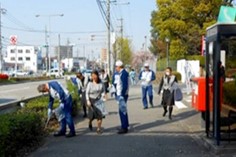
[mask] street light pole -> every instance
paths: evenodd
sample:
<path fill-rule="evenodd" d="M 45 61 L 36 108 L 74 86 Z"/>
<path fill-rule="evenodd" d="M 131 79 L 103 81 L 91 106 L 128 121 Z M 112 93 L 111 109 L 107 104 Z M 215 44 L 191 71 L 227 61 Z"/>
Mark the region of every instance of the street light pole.
<path fill-rule="evenodd" d="M 111 1 L 109 0 L 107 0 L 107 41 L 108 39 L 107 44 L 107 52 L 108 56 L 107 54 L 108 58 L 108 66 L 107 71 L 108 69 L 108 75 L 110 75 L 110 42 L 111 34 L 110 35 L 111 31 L 110 33 L 111 29 L 110 12 L 110 5 Z"/>
<path fill-rule="evenodd" d="M 57 17 L 55 16 L 61 17 L 65 15 L 63 14 L 56 14 L 42 15 L 38 14 L 34 16 L 39 17 L 48 17 L 48 43 L 47 47 L 48 51 L 48 68 L 49 76 L 51 75 L 50 71 L 51 73 L 51 58 L 50 51 L 51 45 L 50 47 L 51 42 L 50 39 L 51 35 L 50 37 L 51 33 L 51 17 L 55 17 L 53 16 Z"/>
<path fill-rule="evenodd" d="M 169 45 L 170 39 L 166 37 L 165 40 L 167 44 L 166 56 L 167 62 L 167 67 L 169 67 Z"/>
<path fill-rule="evenodd" d="M 1 7 L 1 2 L 0 4 L 0 69 L 1 67 L 0 72 L 4 71 L 3 70 L 3 58 L 2 47 L 3 49 L 2 42 L 2 28 L 1 30 L 2 26 L 2 20 L 1 22 L 2 18 L 1 18 L 3 13 L 4 15 L 6 13 L 6 9 L 5 9 Z"/>

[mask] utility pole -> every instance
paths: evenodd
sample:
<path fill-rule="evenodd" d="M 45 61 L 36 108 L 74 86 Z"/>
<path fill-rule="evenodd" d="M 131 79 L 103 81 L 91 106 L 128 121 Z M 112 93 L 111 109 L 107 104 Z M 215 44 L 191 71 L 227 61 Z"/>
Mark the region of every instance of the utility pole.
<path fill-rule="evenodd" d="M 2 47 L 2 31 L 1 27 L 2 29 L 2 24 L 1 19 L 2 13 L 1 2 L 0 5 L 0 63 L 1 61 L 0 69 L 1 67 L 0 71 L 1 73 L 3 69 L 2 65 L 3 67 L 3 62 L 2 64 L 3 60 Z"/>
<path fill-rule="evenodd" d="M 83 55 L 84 59 L 83 57 L 84 61 L 84 68 L 87 68 L 86 60 L 85 51 L 85 45 L 83 45 Z"/>
<path fill-rule="evenodd" d="M 123 18 L 117 20 L 120 20 L 121 24 L 120 29 L 121 27 L 120 31 L 121 35 L 120 44 L 120 52 L 119 57 L 123 62 L 122 58 L 123 59 L 122 55 L 123 57 Z"/>
<path fill-rule="evenodd" d="M 45 42 L 46 46 L 45 44 L 46 50 L 46 56 L 45 59 L 46 69 L 47 73 L 49 68 L 48 67 L 48 63 L 49 59 L 48 61 L 49 48 L 48 39 L 48 35 L 47 26 L 45 26 Z"/>
<path fill-rule="evenodd" d="M 108 65 L 107 69 L 108 71 L 108 75 L 112 74 L 111 73 L 110 66 L 111 63 L 110 56 L 111 53 L 109 52 L 111 51 L 110 48 L 110 40 L 111 36 L 110 32 L 111 30 L 111 26 L 110 11 L 110 7 L 111 1 L 109 0 L 107 0 L 107 41 L 108 39 L 107 44 L 107 52 L 108 56 L 107 54 L 108 58 Z"/>
<path fill-rule="evenodd" d="M 60 42 L 61 38 L 60 39 L 60 34 L 58 34 L 58 66 L 59 76 L 61 73 L 61 57 L 60 46 L 61 46 Z"/>
<path fill-rule="evenodd" d="M 3 56 L 2 47 L 3 49 L 2 42 L 2 28 L 1 30 L 2 26 L 2 14 L 5 14 L 6 13 L 6 9 L 5 9 L 1 7 L 1 2 L 0 4 L 0 72 L 4 71 L 3 70 Z"/>
<path fill-rule="evenodd" d="M 69 71 L 69 55 L 70 51 L 69 53 L 70 49 L 70 42 L 68 38 L 67 41 L 67 53 L 68 67 L 68 73 Z"/>

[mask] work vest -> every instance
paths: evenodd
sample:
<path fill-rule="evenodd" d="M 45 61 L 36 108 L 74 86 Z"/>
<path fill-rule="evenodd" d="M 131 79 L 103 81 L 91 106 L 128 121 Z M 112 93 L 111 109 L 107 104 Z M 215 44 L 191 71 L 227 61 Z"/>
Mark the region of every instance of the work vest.
<path fill-rule="evenodd" d="M 168 84 L 168 77 L 164 76 L 163 79 L 164 80 L 163 89 L 167 90 L 171 90 L 171 85 L 172 87 L 174 80 L 175 82 L 175 77 L 176 76 L 172 75 L 171 74 L 170 79 Z"/>

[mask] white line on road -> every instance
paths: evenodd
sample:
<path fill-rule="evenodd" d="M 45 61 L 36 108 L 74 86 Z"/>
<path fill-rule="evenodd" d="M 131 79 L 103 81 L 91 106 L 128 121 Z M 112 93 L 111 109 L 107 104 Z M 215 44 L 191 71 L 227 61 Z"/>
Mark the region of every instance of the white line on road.
<path fill-rule="evenodd" d="M 178 109 L 189 108 L 187 106 L 180 101 L 175 101 L 175 105 Z"/>
<path fill-rule="evenodd" d="M 12 89 L 8 90 L 0 91 L 0 94 L 13 92 L 14 91 L 19 91 L 31 88 L 29 87 L 24 87 L 22 88 Z"/>

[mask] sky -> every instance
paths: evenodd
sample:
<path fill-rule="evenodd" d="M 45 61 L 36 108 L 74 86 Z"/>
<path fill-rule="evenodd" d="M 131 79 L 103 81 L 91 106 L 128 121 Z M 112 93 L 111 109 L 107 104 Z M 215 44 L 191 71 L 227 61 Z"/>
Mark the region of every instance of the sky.
<path fill-rule="evenodd" d="M 59 44 L 58 37 L 60 33 L 60 41 L 61 45 L 65 45 L 68 40 L 70 44 L 74 46 L 74 53 L 82 57 L 84 49 L 85 49 L 87 57 L 93 52 L 94 57 L 98 57 L 101 48 L 106 48 L 107 34 L 106 29 L 107 31 L 106 25 L 103 19 L 96 0 L 0 0 L 1 6 L 4 10 L 1 18 L 2 24 L 3 48 L 4 50 L 8 44 L 9 46 L 9 37 L 12 35 L 17 35 L 18 45 L 33 45 L 42 47 L 45 43 L 45 29 L 50 30 L 50 35 L 49 42 L 52 47 Z M 155 0 L 117 0 L 116 3 L 111 0 L 111 22 L 116 36 L 121 36 L 120 30 L 121 22 L 119 19 L 123 18 L 124 37 L 130 38 L 132 45 L 132 49 L 135 53 L 140 50 L 145 42 L 145 36 L 147 36 L 147 45 L 149 45 L 150 33 L 151 28 L 150 26 L 151 12 L 156 9 Z M 105 5 L 106 0 L 103 0 L 103 4 Z M 63 14 L 63 16 L 58 16 L 59 14 Z M 93 36 L 93 40 L 91 40 L 91 36 Z M 41 15 L 38 17 L 35 15 Z"/>

